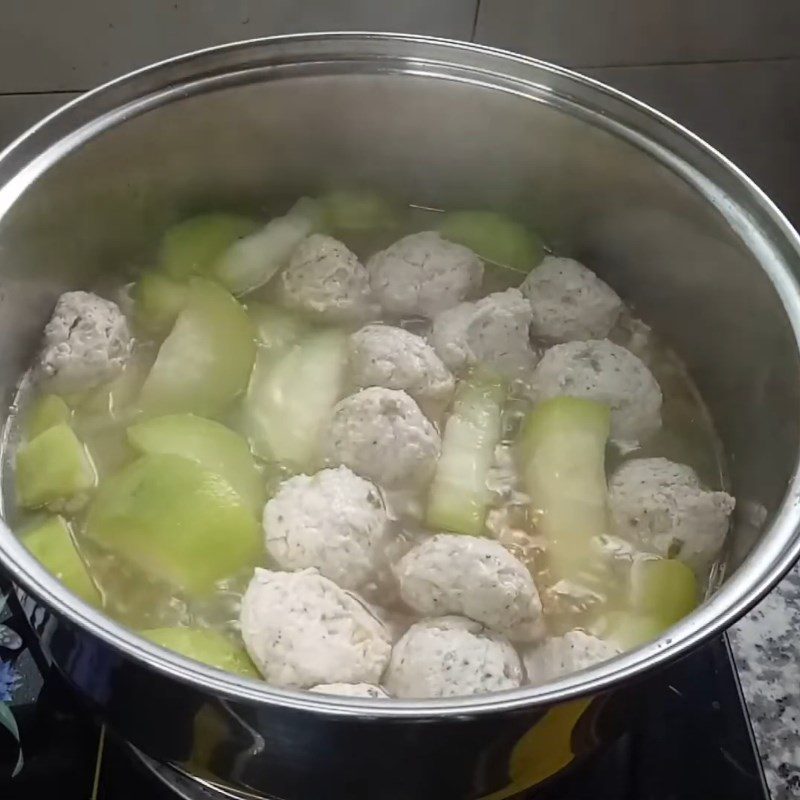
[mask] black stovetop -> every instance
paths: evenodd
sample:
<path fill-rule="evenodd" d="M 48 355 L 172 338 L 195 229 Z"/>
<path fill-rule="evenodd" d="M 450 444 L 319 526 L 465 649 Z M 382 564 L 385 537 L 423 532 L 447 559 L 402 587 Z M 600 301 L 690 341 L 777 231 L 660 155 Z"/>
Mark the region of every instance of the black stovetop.
<path fill-rule="evenodd" d="M 720 638 L 649 679 L 645 698 L 628 733 L 609 748 L 593 756 L 544 789 L 526 795 L 537 800 L 764 800 L 769 799 L 726 637 Z M 54 670 L 47 666 L 12 595 L 0 615 L 0 699 L 11 694 L 10 705 L 19 728 L 24 764 L 16 776 L 10 777 L 17 758 L 16 742 L 0 726 L 0 799 L 7 800 L 173 800 L 177 797 L 208 800 L 219 795 L 197 791 L 170 770 L 148 763 L 105 732 L 84 710 Z"/>

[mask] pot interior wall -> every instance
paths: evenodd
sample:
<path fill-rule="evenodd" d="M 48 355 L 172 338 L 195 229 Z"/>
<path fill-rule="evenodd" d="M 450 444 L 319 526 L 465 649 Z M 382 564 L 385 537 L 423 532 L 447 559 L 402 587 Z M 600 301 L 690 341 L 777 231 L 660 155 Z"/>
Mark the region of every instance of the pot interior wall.
<path fill-rule="evenodd" d="M 695 185 L 683 174 L 707 167 L 708 156 L 695 148 L 680 165 L 655 158 L 645 142 L 623 137 L 591 109 L 543 90 L 536 99 L 430 73 L 410 77 L 386 71 L 356 75 L 276 74 L 269 80 L 231 82 L 193 95 L 176 90 L 170 103 L 135 109 L 109 126 L 96 125 L 92 135 L 46 169 L 0 221 L 0 382 L 6 399 L 35 351 L 38 335 L 57 294 L 67 288 L 89 287 L 105 272 L 151 264 L 159 232 L 169 222 L 201 209 L 282 209 L 293 198 L 329 187 L 364 185 L 413 203 L 437 207 L 505 209 L 540 232 L 557 253 L 584 259 L 675 347 L 688 365 L 714 416 L 728 455 L 731 484 L 739 502 L 732 560 L 737 565 L 751 548 L 765 519 L 777 508 L 794 468 L 798 446 L 798 363 L 794 338 L 775 289 L 758 264 L 783 257 L 754 227 L 751 210 L 726 195 L 727 186 Z"/>

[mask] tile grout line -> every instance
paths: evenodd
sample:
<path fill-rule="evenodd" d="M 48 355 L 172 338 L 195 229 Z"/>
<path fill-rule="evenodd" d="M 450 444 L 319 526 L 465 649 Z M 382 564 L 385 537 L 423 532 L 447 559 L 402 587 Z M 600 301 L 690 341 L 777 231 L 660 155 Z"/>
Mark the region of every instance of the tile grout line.
<path fill-rule="evenodd" d="M 672 61 L 668 60 L 652 62 L 626 63 L 576 64 L 564 65 L 569 69 L 577 70 L 594 69 L 633 69 L 642 68 L 717 65 L 752 64 L 762 64 L 792 62 L 800 62 L 800 54 L 789 56 L 779 56 L 759 58 L 738 58 L 722 59 L 676 60 Z"/>
<path fill-rule="evenodd" d="M 36 96 L 60 95 L 79 94 L 88 91 L 87 89 L 55 89 L 51 90 L 16 91 L 0 91 L 0 97 L 4 97 L 25 96 L 27 97 Z"/>
<path fill-rule="evenodd" d="M 575 71 L 599 69 L 617 70 L 650 68 L 712 65 L 761 64 L 792 62 L 800 62 L 800 54 L 788 56 L 779 56 L 760 58 L 690 60 L 686 61 L 663 61 L 640 63 L 561 64 L 559 65 Z M 35 96 L 79 94 L 87 92 L 93 87 L 87 88 L 72 88 L 0 91 L 0 98 L 7 97 L 30 97 Z M 486 44 L 482 42 L 474 42 L 477 30 L 481 0 L 476 0 L 475 12 L 473 20 L 470 41 L 480 44 Z"/>
<path fill-rule="evenodd" d="M 476 4 L 473 18 L 471 34 L 470 35 L 470 42 L 475 42 L 479 17 L 480 8 L 481 0 L 475 0 Z"/>

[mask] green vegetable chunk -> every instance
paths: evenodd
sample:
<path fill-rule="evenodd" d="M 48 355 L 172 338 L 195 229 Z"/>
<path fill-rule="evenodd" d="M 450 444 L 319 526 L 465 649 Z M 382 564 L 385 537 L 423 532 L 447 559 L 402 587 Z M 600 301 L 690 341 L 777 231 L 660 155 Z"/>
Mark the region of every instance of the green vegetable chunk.
<path fill-rule="evenodd" d="M 591 538 L 607 533 L 608 520 L 606 483 L 604 465 L 605 449 L 610 430 L 610 411 L 608 406 L 588 400 L 568 397 L 559 397 L 541 403 L 529 414 L 525 422 L 520 441 L 522 471 L 527 491 L 531 499 L 534 519 L 538 530 L 547 537 L 550 570 L 555 579 L 573 579 L 592 569 Z"/>
<path fill-rule="evenodd" d="M 220 423 L 189 414 L 179 414 L 155 418 L 132 425 L 127 430 L 127 436 L 130 443 L 138 452 L 146 454 L 166 453 L 182 456 L 196 462 L 210 471 L 221 476 L 235 489 L 252 513 L 259 517 L 265 500 L 265 490 L 261 476 L 245 440 L 234 432 Z"/>
<path fill-rule="evenodd" d="M 307 322 L 295 313 L 282 308 L 261 303 L 248 303 L 247 311 L 256 328 L 259 351 L 264 349 L 273 351 L 287 347 L 297 341 L 308 328 Z"/>
<path fill-rule="evenodd" d="M 233 294 L 242 294 L 261 286 L 271 279 L 280 269 L 287 265 L 293 252 L 300 243 L 318 227 L 319 213 L 312 201 L 306 199 L 297 203 L 286 215 L 272 219 L 263 227 L 230 244 L 220 255 L 212 268 L 215 275 Z"/>
<path fill-rule="evenodd" d="M 452 414 L 447 421 L 444 433 L 441 456 L 437 465 L 428 500 L 426 523 L 429 527 L 479 536 L 483 531 L 490 494 L 487 486 L 487 477 L 493 462 L 495 448 L 501 437 L 501 410 L 505 392 L 502 384 L 470 380 L 460 382 L 455 398 Z"/>
<path fill-rule="evenodd" d="M 152 358 L 143 356 L 142 352 L 136 352 L 120 374 L 110 382 L 89 391 L 75 411 L 75 428 L 80 431 L 88 427 L 108 427 L 109 421 L 121 419 L 127 413 L 133 413 L 133 406 L 138 398 L 145 380 L 152 365 Z"/>
<path fill-rule="evenodd" d="M 56 515 L 31 531 L 22 535 L 21 540 L 31 554 L 67 588 L 86 602 L 98 607 L 102 604 L 100 593 L 92 581 L 72 539 L 68 525 L 62 517 Z"/>
<path fill-rule="evenodd" d="M 142 388 L 139 405 L 148 415 L 189 412 L 204 416 L 213 416 L 222 411 L 234 398 L 245 390 L 252 367 L 256 348 L 254 328 L 244 309 L 226 290 L 209 281 L 194 278 L 190 283 L 186 305 L 180 313 L 170 334 L 162 344 L 155 362 Z"/>
<path fill-rule="evenodd" d="M 310 333 L 275 358 L 274 351 L 266 350 L 259 354 L 243 409 L 243 424 L 255 453 L 265 459 L 276 460 L 298 470 L 315 467 L 322 430 L 344 386 L 347 364 L 347 335 L 342 331 L 327 329 Z"/>
<path fill-rule="evenodd" d="M 259 227 L 258 222 L 247 217 L 223 213 L 211 213 L 193 217 L 172 226 L 165 232 L 161 243 L 159 259 L 162 269 L 174 278 L 185 279 L 191 275 L 206 275 L 224 251 L 237 240 L 250 234 Z"/>
<path fill-rule="evenodd" d="M 188 459 L 172 454 L 145 455 L 104 481 L 99 488 L 86 519 L 86 535 L 99 544 L 131 561 L 145 572 L 176 587 L 190 595 L 201 596 L 213 591 L 215 583 L 255 565 L 260 551 L 259 525 L 240 496 L 225 479 Z"/>
<path fill-rule="evenodd" d="M 139 631 L 141 636 L 160 646 L 174 651 L 186 657 L 227 672 L 253 678 L 261 678 L 242 646 L 236 643 L 222 633 L 208 629 L 169 627 Z"/>
<path fill-rule="evenodd" d="M 544 257 L 544 248 L 538 236 L 520 224 L 501 214 L 487 211 L 462 211 L 446 213 L 438 230 L 443 238 L 467 246 L 484 259 L 495 264 L 526 273 L 539 264 Z"/>
<path fill-rule="evenodd" d="M 96 482 L 96 473 L 86 449 L 69 426 L 64 422 L 49 428 L 21 447 L 17 455 L 15 476 L 18 501 L 21 506 L 28 508 L 47 506 L 57 510 L 78 499 L 80 495 L 93 488 Z"/>
<path fill-rule="evenodd" d="M 71 422 L 72 412 L 63 399 L 57 395 L 47 394 L 38 398 L 25 416 L 24 432 L 28 439 L 32 439 L 45 431 L 62 423 L 68 424 Z"/>
<path fill-rule="evenodd" d="M 670 626 L 654 616 L 630 611 L 609 612 L 602 619 L 597 629 L 602 637 L 615 644 L 621 650 L 628 650 L 640 647 L 656 639 Z"/>
<path fill-rule="evenodd" d="M 138 326 L 146 333 L 161 338 L 168 333 L 186 302 L 188 294 L 188 284 L 159 273 L 144 273 L 139 279 L 134 290 L 134 318 Z"/>
<path fill-rule="evenodd" d="M 630 605 L 637 611 L 657 619 L 666 629 L 690 613 L 697 606 L 699 593 L 697 580 L 691 568 L 679 560 L 673 559 L 642 559 L 634 562 L 631 567 L 630 578 Z"/>
<path fill-rule="evenodd" d="M 320 200 L 323 210 L 323 225 L 334 234 L 344 234 L 393 228 L 399 224 L 399 210 L 377 193 L 361 190 L 337 190 L 324 195 Z"/>

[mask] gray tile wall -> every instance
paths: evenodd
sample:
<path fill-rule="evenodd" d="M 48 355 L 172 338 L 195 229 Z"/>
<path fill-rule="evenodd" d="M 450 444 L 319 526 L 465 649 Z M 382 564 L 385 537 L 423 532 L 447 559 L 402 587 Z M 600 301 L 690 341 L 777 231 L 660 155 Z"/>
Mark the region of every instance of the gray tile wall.
<path fill-rule="evenodd" d="M 700 135 L 732 160 L 760 185 L 796 224 L 800 224 L 800 120 L 800 59 L 655 66 L 589 68 L 582 70 L 586 74 L 620 89 L 657 108 Z"/>
<path fill-rule="evenodd" d="M 751 175 L 796 223 L 800 224 L 800 182 L 798 176 L 800 141 L 800 0 L 480 0 L 474 40 L 569 66 L 644 100 L 701 135 Z"/>
<path fill-rule="evenodd" d="M 789 214 L 800 220 L 800 181 L 793 180 L 798 164 L 795 143 L 800 140 L 798 101 L 800 73 L 800 0 L 402 0 L 97 0 L 71 0 L 66 6 L 55 0 L 10 0 L 4 3 L 0 28 L 0 147 L 26 126 L 72 96 L 122 72 L 175 53 L 232 40 L 302 30 L 345 29 L 401 30 L 479 41 L 572 66 L 635 95 L 671 115 L 709 140 L 753 176 Z"/>
<path fill-rule="evenodd" d="M 67 0 L 5 0 L 0 25 L 0 91 L 85 90 L 130 69 L 183 52 L 225 42 L 300 31 L 338 30 L 377 30 L 406 31 L 465 39 L 471 35 L 478 0 Z"/>
<path fill-rule="evenodd" d="M 569 66 L 595 66 L 674 63 L 800 56 L 800 4 L 794 0 L 481 0 L 476 30 L 476 40 L 499 47 L 514 50 Z"/>
<path fill-rule="evenodd" d="M 65 102 L 76 92 L 84 91 L 129 70 L 175 54 L 230 41 L 301 31 L 340 30 L 376 30 L 403 31 L 468 40 L 472 35 L 478 0 L 67 0 L 5 0 L 0 11 L 0 149 L 38 118 Z"/>
<path fill-rule="evenodd" d="M 0 94 L 0 149 L 28 127 L 71 99 L 80 96 L 80 93 L 63 93 L 21 94 Z"/>

